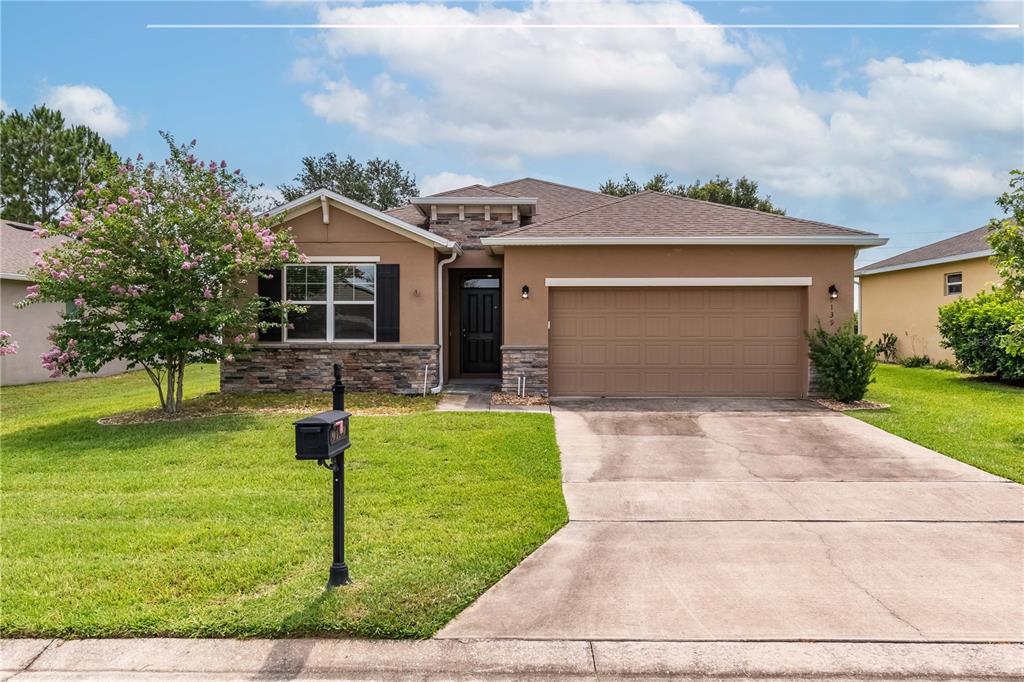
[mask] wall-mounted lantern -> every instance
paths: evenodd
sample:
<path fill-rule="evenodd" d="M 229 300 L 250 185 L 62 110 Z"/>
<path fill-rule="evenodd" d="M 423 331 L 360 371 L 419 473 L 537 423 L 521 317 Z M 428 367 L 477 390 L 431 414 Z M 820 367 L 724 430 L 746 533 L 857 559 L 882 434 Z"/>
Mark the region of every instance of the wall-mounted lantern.
<path fill-rule="evenodd" d="M 829 299 L 834 301 L 838 298 L 839 292 L 835 284 L 831 284 L 828 290 Z"/>
<path fill-rule="evenodd" d="M 530 290 L 528 285 L 523 285 L 521 292 L 522 292 L 522 298 L 524 299 L 528 299 Z"/>

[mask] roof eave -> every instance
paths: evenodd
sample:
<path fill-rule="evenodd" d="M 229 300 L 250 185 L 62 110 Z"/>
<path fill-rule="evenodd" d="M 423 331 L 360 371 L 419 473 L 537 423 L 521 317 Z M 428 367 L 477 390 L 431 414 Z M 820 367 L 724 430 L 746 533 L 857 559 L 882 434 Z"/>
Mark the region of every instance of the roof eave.
<path fill-rule="evenodd" d="M 943 257 L 893 265 L 876 268 L 871 266 L 856 270 L 854 274 L 860 276 L 879 274 L 901 270 L 912 269 L 934 265 L 970 260 L 987 257 L 994 255 L 994 251 L 990 249 Z"/>
<path fill-rule="evenodd" d="M 276 216 L 319 201 L 323 197 L 343 208 L 347 208 L 366 215 L 382 226 L 403 233 L 416 241 L 432 247 L 444 253 L 462 253 L 461 247 L 457 243 L 384 213 L 362 203 L 348 198 L 333 191 L 324 189 L 306 195 L 265 212 L 261 216 Z"/>
<path fill-rule="evenodd" d="M 799 236 L 673 237 L 497 237 L 482 238 L 480 242 L 498 254 L 507 246 L 575 246 L 608 245 L 625 246 L 666 245 L 817 245 L 856 246 L 862 248 L 884 245 L 888 242 L 888 238 L 871 235 L 817 235 L 813 236 Z"/>

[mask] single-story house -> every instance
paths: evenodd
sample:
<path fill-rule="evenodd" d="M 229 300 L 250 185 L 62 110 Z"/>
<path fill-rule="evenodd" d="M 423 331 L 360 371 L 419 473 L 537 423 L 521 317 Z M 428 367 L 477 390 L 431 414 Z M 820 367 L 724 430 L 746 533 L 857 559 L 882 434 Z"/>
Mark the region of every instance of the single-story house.
<path fill-rule="evenodd" d="M 0 385 L 14 385 L 52 380 L 49 371 L 42 367 L 40 355 L 53 347 L 48 339 L 51 326 L 59 323 L 69 304 L 37 303 L 21 309 L 15 308 L 15 304 L 25 298 L 27 286 L 33 283 L 26 274 L 34 263 L 35 257 L 32 252 L 38 249 L 45 250 L 59 243 L 59 238 L 38 239 L 33 234 L 34 226 L 5 220 L 0 222 L 0 311 L 0 329 L 7 331 L 18 344 L 17 354 L 0 357 Z M 90 376 L 101 376 L 123 372 L 125 368 L 124 363 L 116 362 L 103 367 L 99 373 Z"/>
<path fill-rule="evenodd" d="M 649 191 L 622 198 L 526 177 L 488 187 L 475 185 L 413 200 L 407 205 L 383 213 L 324 189 L 278 207 L 310 263 L 288 266 L 278 277 L 258 280 L 261 295 L 308 305 L 306 314 L 292 316 L 288 327 L 266 335 L 252 353 L 222 365 L 222 391 L 316 390 L 326 385 L 333 362 L 342 362 L 348 385 L 354 389 L 411 392 L 437 389 L 455 378 L 493 378 L 504 390 L 556 396 L 804 396 L 810 389 L 810 373 L 804 333 L 819 323 L 833 329 L 853 313 L 853 263 L 858 250 L 887 242 L 877 234 Z"/>
<path fill-rule="evenodd" d="M 939 307 L 964 296 L 971 297 L 1002 281 L 990 259 L 993 252 L 986 239 L 988 227 L 982 227 L 891 257 L 856 270 L 860 291 L 860 323 L 862 333 L 875 341 L 885 333 L 894 333 L 898 338 L 897 351 L 901 357 L 928 355 L 933 361 L 954 359 L 952 352 L 940 346 L 941 337 L 937 328 Z"/>

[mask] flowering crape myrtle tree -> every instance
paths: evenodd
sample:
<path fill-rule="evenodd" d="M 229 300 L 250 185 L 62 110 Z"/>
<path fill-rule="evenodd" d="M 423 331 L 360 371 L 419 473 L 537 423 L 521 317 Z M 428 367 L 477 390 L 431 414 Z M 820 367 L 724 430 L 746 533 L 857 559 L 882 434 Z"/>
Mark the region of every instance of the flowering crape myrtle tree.
<path fill-rule="evenodd" d="M 61 244 L 37 255 L 36 263 L 29 275 L 35 282 L 19 306 L 41 301 L 74 302 L 74 308 L 51 332 L 52 349 L 41 356 L 44 366 L 56 376 L 96 371 L 117 358 L 146 371 L 156 387 L 164 410 L 172 414 L 181 407 L 185 364 L 192 362 L 228 361 L 255 342 L 259 332 L 278 325 L 287 307 L 253 295 L 245 280 L 254 273 L 280 268 L 284 263 L 304 260 L 289 232 L 253 215 L 254 191 L 239 171 L 229 172 L 224 161 L 203 163 L 192 154 L 196 143 L 178 146 L 169 134 L 162 134 L 169 147 L 169 157 L 161 164 L 145 163 L 140 155 L 135 163 L 113 164 L 102 169 L 101 181 L 78 191 L 82 207 L 69 210 L 56 225 L 37 225 L 37 236 L 66 236 Z"/>

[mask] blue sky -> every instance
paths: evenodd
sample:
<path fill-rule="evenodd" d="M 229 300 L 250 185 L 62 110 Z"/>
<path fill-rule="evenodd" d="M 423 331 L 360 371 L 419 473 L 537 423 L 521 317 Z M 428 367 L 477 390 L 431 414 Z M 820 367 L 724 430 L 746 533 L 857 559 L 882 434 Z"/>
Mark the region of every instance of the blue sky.
<path fill-rule="evenodd" d="M 493 3 L 2 2 L 0 96 L 7 111 L 45 102 L 102 132 L 121 154 L 161 155 L 160 129 L 200 142 L 201 155 L 239 165 L 251 179 L 272 187 L 295 176 L 301 156 L 332 151 L 362 159 L 379 156 L 397 159 L 416 174 L 424 189 L 441 190 L 475 179 L 496 182 L 529 175 L 594 189 L 605 178 L 667 171 L 680 182 L 718 174 L 754 177 L 792 215 L 876 231 L 892 238 L 889 246 L 863 252 L 860 264 L 979 226 L 998 211 L 993 204 L 1010 168 L 1024 166 L 1024 34 L 1018 29 L 948 28 L 721 28 L 722 24 L 1020 24 L 1024 4 L 1013 2 L 587 2 Z M 364 29 L 156 29 L 150 24 L 325 24 L 374 24 Z M 605 28 L 564 28 L 568 24 L 602 24 Z"/>

